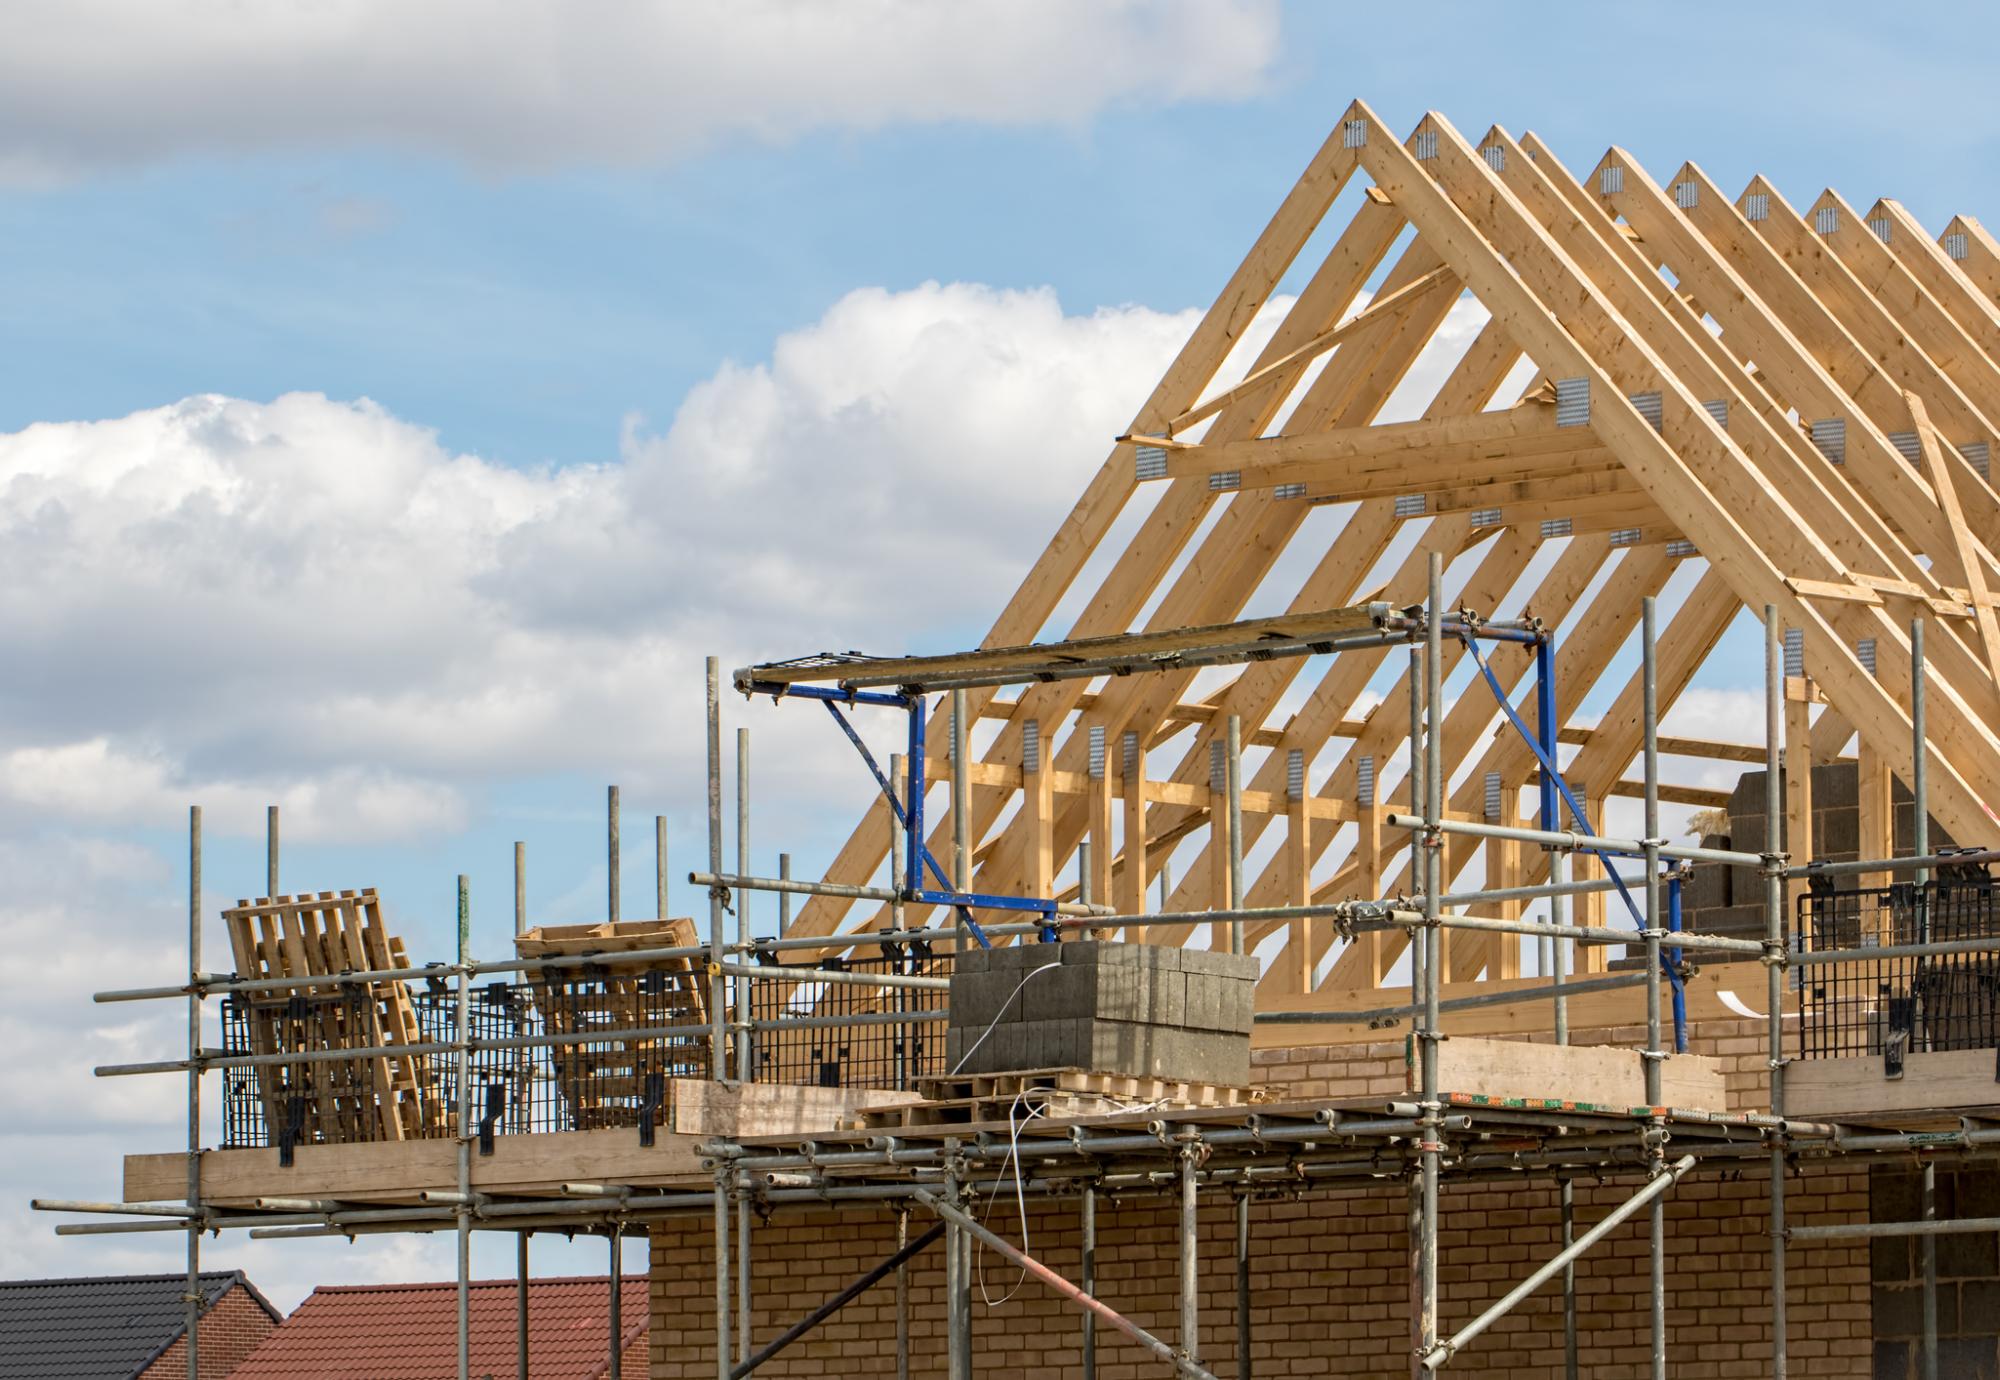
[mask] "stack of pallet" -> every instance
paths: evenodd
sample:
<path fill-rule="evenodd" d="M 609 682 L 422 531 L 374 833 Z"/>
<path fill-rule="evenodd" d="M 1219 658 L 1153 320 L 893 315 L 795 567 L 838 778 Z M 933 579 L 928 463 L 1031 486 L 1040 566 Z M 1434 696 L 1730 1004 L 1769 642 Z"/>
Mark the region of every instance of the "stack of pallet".
<path fill-rule="evenodd" d="M 425 1042 L 408 985 L 396 980 L 276 988 L 245 995 L 252 1052 L 261 1055 L 309 1056 L 343 1049 L 387 1051 L 348 1059 L 306 1059 L 257 1067 L 255 1082 L 271 1144 L 326 1143 L 415 1139 L 452 1133 L 436 1064 L 423 1053 L 398 1053 L 396 1048 Z M 223 912 L 240 979 L 283 979 L 410 967 L 402 940 L 384 930 L 375 889 L 245 899 Z"/>
<path fill-rule="evenodd" d="M 702 967 L 692 957 L 658 960 L 620 958 L 638 951 L 695 946 L 699 941 L 693 920 L 673 918 L 534 928 L 516 937 L 518 958 L 588 958 L 589 964 L 542 970 L 532 976 L 532 989 L 545 1033 L 565 1040 L 548 1051 L 570 1128 L 580 1130 L 636 1125 L 643 1118 L 662 1124 L 669 1117 L 672 1079 L 708 1077 L 706 1032 L 699 1029 L 708 1019 Z M 616 1037 L 615 1031 L 658 1030 L 665 1027 L 690 1027 L 687 1036 Z M 594 1034 L 609 1038 L 581 1042 L 572 1037 Z"/>

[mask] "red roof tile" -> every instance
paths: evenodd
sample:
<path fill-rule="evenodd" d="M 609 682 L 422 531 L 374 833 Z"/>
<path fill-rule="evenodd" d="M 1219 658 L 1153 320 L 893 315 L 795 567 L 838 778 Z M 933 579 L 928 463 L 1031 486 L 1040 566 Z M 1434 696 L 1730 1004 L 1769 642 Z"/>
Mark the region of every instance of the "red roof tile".
<path fill-rule="evenodd" d="M 232 1380 L 296 1380 L 300 1377 L 342 1376 L 352 1380 L 455 1380 L 457 1373 L 455 1282 L 396 1285 L 319 1287 L 232 1375 Z M 532 1279 L 530 1290 L 530 1373 L 534 1380 L 595 1380 L 608 1374 L 609 1287 L 606 1278 Z M 496 1380 L 516 1380 L 516 1282 L 511 1280 L 474 1281 L 470 1290 L 471 1375 Z M 645 1276 L 627 1277 L 622 1284 L 623 1374 L 639 1377 L 647 1373 L 648 1297 Z"/>

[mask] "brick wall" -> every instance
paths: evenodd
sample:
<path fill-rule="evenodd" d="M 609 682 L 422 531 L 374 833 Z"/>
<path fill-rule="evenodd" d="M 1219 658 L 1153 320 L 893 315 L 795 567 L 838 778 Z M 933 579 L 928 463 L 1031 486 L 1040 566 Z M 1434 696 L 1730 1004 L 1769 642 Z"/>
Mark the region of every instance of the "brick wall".
<path fill-rule="evenodd" d="M 1410 1364 L 1407 1199 L 1401 1188 L 1369 1187 L 1259 1203 L 1253 1208 L 1252 1324 L 1256 1375 L 1406 1375 Z M 1716 1380 L 1749 1380 L 1769 1375 L 1768 1206 L 1762 1160 L 1737 1173 L 1688 1178 L 1667 1200 L 1669 1362 L 1674 1372 Z M 1518 1184 L 1448 1185 L 1442 1214 L 1440 1275 L 1446 1330 L 1461 1325 L 1559 1248 L 1559 1209 L 1554 1185 L 1527 1179 Z M 755 1229 L 755 1337 L 762 1342 L 894 1249 L 893 1213 L 852 1211 L 781 1216 Z M 1870 1254 L 1866 1242 L 1798 1244 L 1788 1253 L 1793 1375 L 1864 1377 L 1871 1375 Z M 989 1380 L 1076 1372 L 1079 1359 L 1079 1313 L 986 1252 L 980 1262 L 991 1304 L 974 1302 L 978 1373 Z M 1598 1380 L 1648 1374 L 1647 1236 L 1641 1215 L 1578 1265 L 1583 1369 Z M 704 1218 L 653 1226 L 652 1373 L 655 1378 L 714 1375 L 711 1224 Z M 1098 1282 L 1104 1301 L 1169 1340 L 1176 1328 L 1174 1215 L 1165 1200 L 1099 1206 Z M 1282 1096 L 1332 1098 L 1403 1091 L 1403 1042 L 1258 1052 L 1256 1078 Z M 758 1373 L 781 1377 L 894 1373 L 894 1288 L 886 1281 Z M 1554 1377 L 1562 1374 L 1560 1292 L 1553 1285 L 1530 1299 L 1453 1361 L 1452 1373 L 1482 1377 Z M 1233 1215 L 1220 1197 L 1201 1211 L 1203 1356 L 1219 1376 L 1234 1375 Z M 1793 1224 L 1866 1220 L 1870 1206 L 1866 1171 L 1809 1169 L 1793 1177 L 1786 1199 Z M 943 1375 L 943 1259 L 933 1248 L 910 1267 L 912 1375 Z M 1716 1022 L 1694 1033 L 1694 1049 L 1726 1059 L 1734 1105 L 1762 1105 L 1765 1073 L 1761 1022 Z M 1081 1256 L 1074 1202 L 1030 1205 L 1029 1251 L 1074 1280 Z M 1158 1363 L 1110 1329 L 1099 1327 L 1099 1375 L 1106 1380 L 1160 1373 Z M 1586 1226 L 1634 1191 L 1638 1179 L 1577 1186 L 1577 1220 Z M 1021 1239 L 1019 1213 L 1003 1198 L 985 1216 L 1010 1239 Z M 1593 1031 L 1591 1042 L 1639 1043 L 1639 1031 Z"/>
<path fill-rule="evenodd" d="M 240 1285 L 233 1287 L 202 1316 L 199 1332 L 200 1355 L 199 1373 L 203 1380 L 223 1380 L 278 1326 L 269 1315 Z M 185 1380 L 187 1364 L 186 1340 L 182 1336 L 141 1374 L 147 1380 Z"/>

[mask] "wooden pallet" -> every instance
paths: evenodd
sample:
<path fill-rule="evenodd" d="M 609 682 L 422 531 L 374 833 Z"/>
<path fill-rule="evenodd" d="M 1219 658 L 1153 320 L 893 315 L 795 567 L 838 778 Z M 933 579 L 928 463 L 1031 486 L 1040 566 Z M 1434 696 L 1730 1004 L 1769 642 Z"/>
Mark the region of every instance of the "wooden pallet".
<path fill-rule="evenodd" d="M 305 1099 L 299 1139 L 310 1144 L 405 1139 L 450 1134 L 449 1119 L 433 1062 L 426 1055 L 387 1053 L 346 1061 L 303 1061 L 293 1066 L 260 1067 L 256 1083 L 272 1144 L 286 1132 L 291 1094 Z M 224 912 L 239 977 L 261 979 L 331 975 L 411 966 L 402 939 L 385 932 L 375 889 L 244 899 Z M 335 1049 L 389 1048 L 422 1043 L 424 1036 L 406 983 L 377 981 L 356 987 L 308 986 L 247 995 L 252 1051 L 259 1054 L 299 1054 Z"/>
<path fill-rule="evenodd" d="M 1103 1073 L 1070 1068 L 980 1075 L 929 1077 L 916 1080 L 926 1100 L 904 1106 L 867 1109 L 857 1115 L 857 1124 L 870 1129 L 1016 1120 L 1031 1111 L 1045 1117 L 1066 1118 L 1114 1114 L 1139 1107 L 1204 1108 L 1243 1108 L 1263 1099 L 1262 1090 L 1190 1081 Z"/>
<path fill-rule="evenodd" d="M 702 1026 L 709 1018 L 704 970 L 694 958 L 634 962 L 618 956 L 641 950 L 692 946 L 700 941 L 693 921 L 685 917 L 533 928 L 516 938 L 519 958 L 584 957 L 597 958 L 603 971 L 584 980 L 579 969 L 548 969 L 531 977 L 533 996 L 549 1034 L 586 1034 L 594 1030 L 630 1029 L 662 1025 Z M 663 1100 L 653 1115 L 662 1123 L 668 1122 L 673 1077 L 704 1077 L 707 1069 L 692 1067 L 691 1060 L 705 1061 L 707 1046 L 656 1038 L 592 1045 L 570 1044 L 551 1047 L 550 1058 L 573 1128 L 583 1130 L 632 1125 L 652 1074 L 663 1075 Z M 641 985 L 646 973 L 664 973 L 665 990 L 648 994 Z"/>

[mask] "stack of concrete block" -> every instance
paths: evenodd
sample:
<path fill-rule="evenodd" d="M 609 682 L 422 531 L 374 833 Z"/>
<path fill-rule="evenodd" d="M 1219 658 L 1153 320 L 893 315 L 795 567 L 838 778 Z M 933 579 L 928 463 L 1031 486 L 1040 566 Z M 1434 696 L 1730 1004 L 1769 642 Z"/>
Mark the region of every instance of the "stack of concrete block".
<path fill-rule="evenodd" d="M 1757 868 L 1746 865 L 1699 864 L 1687 870 L 1682 896 L 1684 928 L 1708 933 L 1761 938 L 1765 931 L 1763 880 Z M 1794 856 L 1793 861 L 1855 861 L 1859 856 L 1858 772 L 1854 762 L 1815 765 L 1812 769 L 1813 833 L 1810 857 Z M 1741 775 L 1728 805 L 1729 833 L 1703 837 L 1702 845 L 1755 853 L 1766 848 L 1765 772 L 1756 769 Z M 1907 854 L 1914 848 L 1915 808 L 1911 793 L 1899 780 L 1892 782 L 1894 851 Z M 1933 818 L 1929 823 L 1929 843 L 1934 848 L 1952 846 L 1951 836 Z M 1859 879 L 1848 874 L 1831 879 L 1837 890 L 1856 888 Z M 1736 960 L 1732 955 L 1702 955 L 1704 965 Z M 1777 830 L 1785 847 L 1783 820 Z M 1839 942 L 1854 942 L 1858 935 L 1848 935 Z M 1794 923 L 1788 906 L 1787 927 Z"/>
<path fill-rule="evenodd" d="M 1249 1039 L 1259 963 L 1254 957 L 1155 945 L 1084 941 L 1055 944 L 1030 943 L 959 953 L 951 983 L 946 1069 L 953 1074 L 984 1074 L 1070 1068 L 1102 1073 L 1239 1086 L 1249 1083 Z"/>

